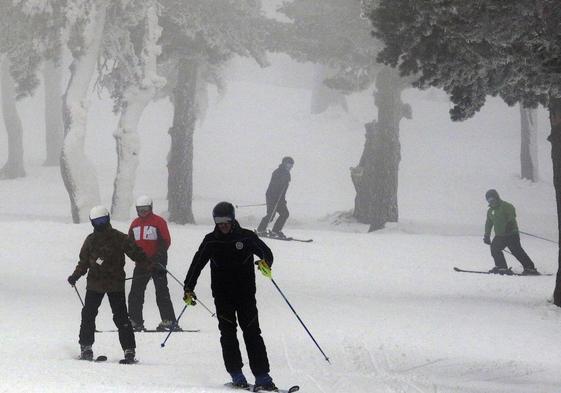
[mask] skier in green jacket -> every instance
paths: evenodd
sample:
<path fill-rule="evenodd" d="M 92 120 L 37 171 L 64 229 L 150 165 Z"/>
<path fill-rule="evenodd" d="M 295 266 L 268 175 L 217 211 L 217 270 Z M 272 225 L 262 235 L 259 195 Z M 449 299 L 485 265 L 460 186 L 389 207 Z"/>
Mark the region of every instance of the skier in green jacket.
<path fill-rule="evenodd" d="M 486 191 L 485 197 L 489 205 L 485 227 L 484 243 L 490 245 L 492 255 L 496 266 L 488 272 L 502 274 L 512 274 L 512 272 L 507 266 L 503 251 L 506 246 L 522 265 L 524 269 L 522 275 L 540 275 L 531 259 L 523 249 L 521 245 L 515 209 L 513 205 L 505 201 L 501 200 L 497 191 L 493 189 Z M 490 234 L 494 227 L 495 236 L 491 242 Z"/>

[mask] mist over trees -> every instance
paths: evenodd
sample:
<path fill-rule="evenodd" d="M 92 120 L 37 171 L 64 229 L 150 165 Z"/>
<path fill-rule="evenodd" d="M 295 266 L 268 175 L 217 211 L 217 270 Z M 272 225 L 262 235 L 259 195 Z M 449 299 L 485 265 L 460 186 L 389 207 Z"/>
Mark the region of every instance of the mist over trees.
<path fill-rule="evenodd" d="M 432 86 L 441 88 L 449 94 L 453 104 L 450 115 L 453 120 L 461 121 L 473 116 L 482 108 L 488 96 L 500 96 L 509 106 L 519 102 L 524 108 L 535 108 L 539 103 L 549 109 L 551 133 L 548 138 L 552 146 L 553 182 L 556 193 L 558 217 L 558 229 L 561 237 L 561 35 L 559 28 L 561 21 L 561 10 L 557 1 L 549 0 L 507 2 L 496 0 L 469 2 L 455 0 L 444 3 L 434 1 L 382 0 L 370 8 L 368 15 L 374 26 L 374 35 L 385 44 L 378 57 L 379 61 L 399 69 L 401 75 L 413 75 L 416 79 L 413 86 L 423 88 Z M 561 307 L 561 249 L 553 303 Z"/>
<path fill-rule="evenodd" d="M 493 0 L 476 3 L 399 0 L 287 0 L 277 9 L 284 21 L 266 18 L 260 1 L 196 0 L 19 0 L 0 4 L 0 53 L 2 57 L 2 100 L 9 147 L 7 160 L 0 172 L 0 179 L 25 176 L 22 126 L 15 106 L 16 100 L 35 94 L 42 79 L 45 92 L 45 165 L 60 165 L 61 176 L 68 192 L 73 223 L 87 221 L 89 209 L 101 201 L 97 174 L 85 151 L 90 96 L 102 90 L 111 96 L 118 121 L 114 134 L 117 157 L 111 212 L 116 219 L 128 219 L 142 150 L 138 129 L 144 110 L 155 100 L 168 97 L 174 109 L 170 130 L 152 130 L 171 141 L 167 162 L 167 196 L 170 221 L 181 224 L 195 223 L 192 205 L 194 191 L 193 174 L 194 135 L 206 105 L 208 85 L 224 88 L 223 74 L 234 57 L 249 57 L 263 67 L 267 66 L 267 52 L 287 53 L 294 61 L 315 63 L 316 72 L 315 92 L 328 87 L 334 101 L 344 105 L 341 95 L 373 89 L 372 108 L 377 117 L 364 125 L 365 143 L 357 164 L 349 170 L 355 190 L 353 217 L 374 231 L 399 220 L 398 183 L 401 156 L 400 121 L 412 117 L 412 109 L 400 99 L 404 88 L 433 86 L 443 89 L 452 99 L 451 119 L 462 120 L 474 115 L 484 104 L 487 96 L 499 95 L 510 105 L 519 103 L 521 124 L 520 177 L 534 181 L 538 179 L 536 105 L 548 106 L 551 116 L 553 153 L 556 188 L 560 184 L 557 161 L 560 155 L 554 127 L 561 105 L 557 103 L 559 74 L 558 35 L 555 30 L 559 12 L 552 1 L 515 2 L 515 7 Z M 312 111 L 320 113 L 331 103 L 328 95 L 314 95 Z"/>
<path fill-rule="evenodd" d="M 350 169 L 352 181 L 356 190 L 356 195 L 353 216 L 360 222 L 369 224 L 371 231 L 383 228 L 386 222 L 398 222 L 398 171 L 401 154 L 399 138 L 399 124 L 402 117 L 411 117 L 411 108 L 401 101 L 401 93 L 408 83 L 393 70 L 377 63 L 376 58 L 381 44 L 370 35 L 371 27 L 367 19 L 361 18 L 362 10 L 360 1 L 328 0 L 295 0 L 291 2 L 284 2 L 279 11 L 288 17 L 292 23 L 285 27 L 285 38 L 277 43 L 279 50 L 288 54 L 296 60 L 323 64 L 330 67 L 332 73 L 323 83 L 346 94 L 364 90 L 375 84 L 373 104 L 377 107 L 378 115 L 377 119 L 365 124 L 366 139 L 362 155 L 357 166 Z"/>

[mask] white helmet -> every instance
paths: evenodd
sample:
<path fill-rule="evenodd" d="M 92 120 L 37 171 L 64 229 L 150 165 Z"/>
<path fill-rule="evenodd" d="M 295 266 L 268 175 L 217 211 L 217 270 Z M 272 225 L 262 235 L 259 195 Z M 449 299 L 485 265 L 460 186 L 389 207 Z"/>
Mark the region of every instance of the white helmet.
<path fill-rule="evenodd" d="M 153 202 L 151 198 L 150 197 L 146 195 L 141 195 L 143 196 L 139 196 L 136 201 L 136 207 L 143 206 L 152 206 Z"/>
<path fill-rule="evenodd" d="M 92 220 L 106 216 L 109 217 L 109 211 L 103 206 L 99 205 L 92 208 L 89 215 L 90 220 Z"/>

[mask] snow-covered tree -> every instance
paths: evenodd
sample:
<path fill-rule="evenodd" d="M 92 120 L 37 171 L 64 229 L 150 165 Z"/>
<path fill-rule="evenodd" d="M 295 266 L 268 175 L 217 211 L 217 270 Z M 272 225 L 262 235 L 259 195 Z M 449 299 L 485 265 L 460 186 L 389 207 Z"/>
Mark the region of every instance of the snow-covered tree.
<path fill-rule="evenodd" d="M 284 29 L 284 39 L 276 41 L 277 50 L 285 52 L 298 61 L 307 61 L 324 64 L 337 72 L 325 81 L 326 85 L 345 93 L 351 93 L 367 89 L 375 83 L 374 102 L 378 109 L 378 119 L 365 125 L 366 131 L 366 140 L 363 153 L 358 165 L 351 169 L 351 176 L 356 192 L 354 215 L 358 221 L 369 224 L 371 231 L 383 228 L 386 222 L 396 222 L 398 218 L 397 188 L 398 184 L 398 170 L 400 158 L 399 127 L 400 120 L 411 115 L 410 107 L 401 101 L 401 92 L 409 84 L 389 68 L 385 68 L 376 62 L 376 56 L 381 46 L 371 35 L 371 26 L 368 20 L 362 17 L 361 0 L 295 0 L 285 2 L 279 10 L 293 22 Z"/>
<path fill-rule="evenodd" d="M 160 12 L 158 2 L 154 0 L 146 1 L 129 1 L 123 3 L 118 13 L 108 21 L 104 35 L 102 57 L 105 66 L 101 66 L 102 84 L 109 89 L 115 102 L 115 110 L 121 112 L 117 128 L 114 134 L 117 146 L 118 164 L 114 184 L 112 203 L 112 216 L 118 219 L 129 219 L 129 210 L 133 202 L 133 191 L 135 183 L 140 151 L 140 141 L 137 130 L 138 124 L 143 111 L 166 82 L 165 78 L 158 75 L 157 60 L 161 52 L 158 42 L 162 30 L 159 24 L 159 16 Z"/>
<path fill-rule="evenodd" d="M 39 37 L 32 28 L 35 20 L 26 14 L 24 8 L 16 2 L 5 1 L 0 3 L 0 54 L 3 58 L 2 65 L 2 107 L 5 125 L 8 136 L 8 160 L 0 171 L 0 178 L 15 178 L 25 176 L 23 153 L 23 130 L 16 106 L 16 100 L 31 95 L 39 83 L 36 74 L 41 58 L 39 47 Z"/>
<path fill-rule="evenodd" d="M 440 1 L 434 0 L 380 0 L 378 5 L 371 8 L 368 14 L 374 26 L 375 34 L 386 45 L 377 58 L 388 65 L 397 66 L 403 75 L 416 75 L 415 85 L 421 88 L 431 86 L 440 87 L 449 94 L 454 105 L 450 112 L 452 120 L 463 120 L 472 116 L 483 106 L 488 95 L 500 95 L 508 105 L 519 103 L 528 108 L 533 108 L 540 104 L 549 109 L 551 133 L 548 139 L 552 145 L 553 183 L 555 188 L 558 214 L 558 227 L 561 241 L 561 29 L 561 9 L 557 0 L 524 0 L 514 1 L 492 0 L 469 1 L 455 0 Z M 561 248 L 558 260 L 560 268 L 557 274 L 554 302 L 561 307 Z"/>
<path fill-rule="evenodd" d="M 193 182 L 193 138 L 197 119 L 202 109 L 200 95 L 205 93 L 208 82 L 221 86 L 220 71 L 233 56 L 253 57 L 262 67 L 267 64 L 265 56 L 266 42 L 270 28 L 274 27 L 275 22 L 267 19 L 262 14 L 260 0 L 241 0 L 237 1 L 221 0 L 161 0 L 162 10 L 162 61 L 170 72 L 166 76 L 170 82 L 172 101 L 174 108 L 173 124 L 169 131 L 171 138 L 171 145 L 168 160 L 168 205 L 170 221 L 182 224 L 195 222 L 192 210 Z"/>

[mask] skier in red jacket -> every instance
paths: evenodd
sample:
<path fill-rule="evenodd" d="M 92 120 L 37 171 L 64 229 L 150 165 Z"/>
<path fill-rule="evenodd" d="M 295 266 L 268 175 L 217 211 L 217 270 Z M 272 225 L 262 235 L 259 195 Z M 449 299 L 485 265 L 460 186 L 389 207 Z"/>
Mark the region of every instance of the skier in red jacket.
<path fill-rule="evenodd" d="M 140 196 L 135 203 L 138 216 L 131 224 L 129 230 L 129 237 L 135 241 L 143 250 L 152 261 L 154 266 L 153 273 L 146 271 L 143 266 L 137 265 L 134 270 L 131 288 L 128 298 L 130 319 L 134 330 L 139 331 L 145 330 L 143 316 L 143 307 L 145 291 L 150 278 L 153 278 L 156 294 L 156 300 L 162 320 L 156 329 L 160 331 L 168 331 L 176 321 L 175 314 L 169 292 L 166 272 L 167 258 L 167 251 L 171 243 L 171 239 L 166 220 L 152 212 L 153 203 L 151 198 L 147 196 Z M 179 325 L 173 330 L 180 330 Z"/>

